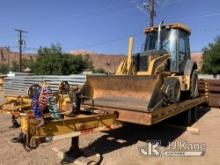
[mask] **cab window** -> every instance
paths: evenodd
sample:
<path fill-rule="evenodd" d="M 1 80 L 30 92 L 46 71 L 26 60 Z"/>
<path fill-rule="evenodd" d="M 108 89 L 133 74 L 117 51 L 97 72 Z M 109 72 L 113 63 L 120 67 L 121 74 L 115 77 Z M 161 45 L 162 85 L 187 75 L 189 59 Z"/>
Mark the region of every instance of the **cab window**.
<path fill-rule="evenodd" d="M 186 62 L 188 58 L 189 51 L 188 44 L 189 46 L 188 36 L 185 32 L 179 31 L 179 43 L 178 41 L 179 45 L 178 43 L 179 50 L 178 55 L 179 72 L 183 72 L 184 71 L 184 67 Z"/>

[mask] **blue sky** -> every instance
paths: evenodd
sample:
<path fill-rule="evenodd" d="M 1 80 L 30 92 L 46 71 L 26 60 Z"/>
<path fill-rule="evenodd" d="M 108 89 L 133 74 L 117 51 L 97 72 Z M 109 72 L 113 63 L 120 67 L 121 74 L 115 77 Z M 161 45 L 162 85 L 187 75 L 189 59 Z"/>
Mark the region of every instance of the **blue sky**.
<path fill-rule="evenodd" d="M 17 34 L 13 29 L 20 28 L 29 32 L 25 35 L 26 45 L 25 52 L 35 52 L 39 46 L 49 46 L 53 43 L 60 43 L 65 51 L 78 50 L 83 50 L 94 51 L 99 53 L 116 54 L 126 54 L 129 34 L 135 36 L 135 43 L 134 52 L 140 51 L 144 40 L 143 30 L 149 23 L 148 15 L 141 11 L 138 7 L 142 7 L 144 0 L 21 0 L 17 1 L 13 0 L 1 0 L 0 9 L 0 18 L 1 22 L 0 33 L 0 46 L 10 46 L 14 51 L 18 50 L 17 45 Z M 220 0 L 158 0 L 156 23 L 159 23 L 162 19 L 166 22 L 180 22 L 184 23 L 190 27 L 192 31 L 191 40 L 191 51 L 199 51 L 210 42 L 212 42 L 216 36 L 220 34 Z"/>

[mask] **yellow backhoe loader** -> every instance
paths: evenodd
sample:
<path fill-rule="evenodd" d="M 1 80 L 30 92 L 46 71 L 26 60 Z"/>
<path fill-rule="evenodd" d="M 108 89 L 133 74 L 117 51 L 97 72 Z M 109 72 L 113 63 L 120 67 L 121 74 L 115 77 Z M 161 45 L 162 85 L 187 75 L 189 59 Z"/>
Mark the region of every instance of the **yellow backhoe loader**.
<path fill-rule="evenodd" d="M 129 40 L 128 57 L 122 61 L 117 70 L 116 75 L 104 75 L 88 76 L 82 91 L 83 104 L 95 109 L 95 107 L 111 108 L 115 109 L 115 111 L 120 113 L 120 110 L 151 112 L 156 110 L 159 108 L 168 106 L 168 105 L 192 98 L 195 98 L 199 96 L 197 81 L 198 83 L 197 66 L 190 58 L 190 50 L 189 37 L 191 32 L 185 25 L 177 23 L 173 24 L 164 24 L 162 23 L 158 26 L 151 27 L 145 29 L 146 38 L 144 50 L 143 52 L 132 55 L 133 44 L 133 40 L 131 37 Z"/>

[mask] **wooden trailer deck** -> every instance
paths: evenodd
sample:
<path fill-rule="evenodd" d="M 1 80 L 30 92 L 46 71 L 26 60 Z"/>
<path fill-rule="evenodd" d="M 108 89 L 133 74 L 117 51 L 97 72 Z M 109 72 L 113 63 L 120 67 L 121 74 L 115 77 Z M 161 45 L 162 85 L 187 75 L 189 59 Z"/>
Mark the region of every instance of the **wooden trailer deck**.
<path fill-rule="evenodd" d="M 184 101 L 174 104 L 172 104 L 166 107 L 160 108 L 156 110 L 151 112 L 135 111 L 124 109 L 119 109 L 108 107 L 97 106 L 93 107 L 95 111 L 99 112 L 100 111 L 104 111 L 109 113 L 113 113 L 117 114 L 118 117 L 117 118 L 118 121 L 126 122 L 138 124 L 147 125 L 149 126 L 157 123 L 161 121 L 176 115 L 180 113 L 191 109 L 198 106 L 199 105 L 207 102 L 208 101 L 205 95 L 201 97 Z M 83 107 L 86 109 L 92 106 L 84 105 Z"/>

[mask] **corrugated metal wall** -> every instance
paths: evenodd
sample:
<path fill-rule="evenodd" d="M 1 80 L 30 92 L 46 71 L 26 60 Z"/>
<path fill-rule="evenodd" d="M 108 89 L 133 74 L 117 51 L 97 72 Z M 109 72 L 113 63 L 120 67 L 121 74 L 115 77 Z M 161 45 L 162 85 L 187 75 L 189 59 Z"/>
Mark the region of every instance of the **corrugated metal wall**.
<path fill-rule="evenodd" d="M 86 80 L 86 75 L 71 75 L 69 76 L 20 76 L 8 77 L 4 79 L 3 90 L 5 96 L 26 96 L 27 94 L 27 90 L 32 84 L 41 83 L 45 80 L 49 82 L 50 85 L 49 86 L 53 91 L 57 91 L 58 87 L 58 84 L 63 81 L 68 81 L 70 85 L 75 86 L 79 85 L 83 85 Z"/>

